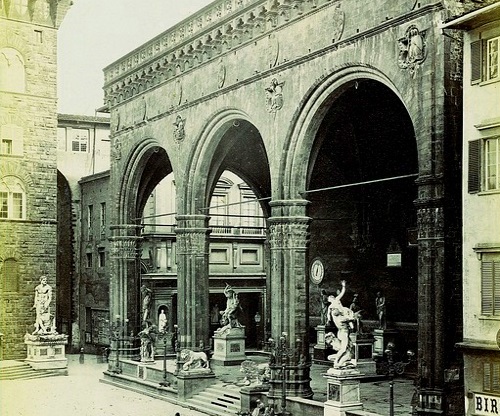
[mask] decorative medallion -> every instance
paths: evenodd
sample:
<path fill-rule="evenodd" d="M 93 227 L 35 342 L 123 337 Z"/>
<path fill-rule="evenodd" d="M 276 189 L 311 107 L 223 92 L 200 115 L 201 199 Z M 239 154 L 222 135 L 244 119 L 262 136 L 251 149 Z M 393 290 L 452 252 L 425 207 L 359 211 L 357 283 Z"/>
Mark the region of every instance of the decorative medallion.
<path fill-rule="evenodd" d="M 273 33 L 269 35 L 268 40 L 267 57 L 268 55 L 268 67 L 271 68 L 275 67 L 277 63 L 279 54 L 279 43 L 277 38 L 275 34 Z"/>
<path fill-rule="evenodd" d="M 222 60 L 222 58 L 219 62 L 218 69 L 217 77 L 218 83 L 218 87 L 219 89 L 223 87 L 225 83 L 226 75 L 226 68 Z"/>
<path fill-rule="evenodd" d="M 321 260 L 322 259 L 317 258 L 312 262 L 310 270 L 310 278 L 311 282 L 317 285 L 318 285 L 322 282 L 324 275 L 324 266 Z"/>
<path fill-rule="evenodd" d="M 340 41 L 342 37 L 344 28 L 345 20 L 345 14 L 340 8 L 341 4 L 338 4 L 335 9 L 333 13 L 332 24 L 332 43 Z"/>
<path fill-rule="evenodd" d="M 282 91 L 284 82 L 280 82 L 275 78 L 273 78 L 269 86 L 265 88 L 266 94 L 266 107 L 267 111 L 271 113 L 275 113 L 283 107 L 283 96 Z"/>
<path fill-rule="evenodd" d="M 174 132 L 174 138 L 177 142 L 182 141 L 185 137 L 185 132 L 184 128 L 186 119 L 184 119 L 179 115 L 177 115 L 176 119 L 177 120 L 173 123 L 175 127 Z"/>
<path fill-rule="evenodd" d="M 400 68 L 409 70 L 410 74 L 414 75 L 421 63 L 426 59 L 427 53 L 425 38 L 425 31 L 420 32 L 416 26 L 413 25 L 408 28 L 404 37 L 398 40 L 399 53 L 398 60 L 398 64 Z"/>

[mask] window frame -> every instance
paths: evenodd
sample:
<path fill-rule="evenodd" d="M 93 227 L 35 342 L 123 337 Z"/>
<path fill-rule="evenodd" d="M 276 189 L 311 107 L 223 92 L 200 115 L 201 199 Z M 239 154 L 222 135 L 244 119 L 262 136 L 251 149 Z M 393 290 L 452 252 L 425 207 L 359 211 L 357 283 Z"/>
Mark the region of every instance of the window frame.
<path fill-rule="evenodd" d="M 491 135 L 491 136 L 475 139 L 468 142 L 468 176 L 467 181 L 469 194 L 483 193 L 488 194 L 500 192 L 500 135 Z M 494 140 L 496 143 L 496 163 L 493 165 L 489 164 L 487 148 Z M 495 187 L 491 187 L 488 175 L 496 177 L 496 181 Z M 490 166 L 495 166 L 495 175 L 490 175 L 489 173 Z"/>
<path fill-rule="evenodd" d="M 24 183 L 18 178 L 14 176 L 5 176 L 0 179 L 0 219 L 5 220 L 18 221 L 25 220 L 27 213 L 27 198 Z M 15 200 L 20 201 L 20 209 L 16 209 L 17 205 Z M 15 212 L 20 215 L 14 215 Z M 7 214 L 4 216 L 4 212 Z"/>

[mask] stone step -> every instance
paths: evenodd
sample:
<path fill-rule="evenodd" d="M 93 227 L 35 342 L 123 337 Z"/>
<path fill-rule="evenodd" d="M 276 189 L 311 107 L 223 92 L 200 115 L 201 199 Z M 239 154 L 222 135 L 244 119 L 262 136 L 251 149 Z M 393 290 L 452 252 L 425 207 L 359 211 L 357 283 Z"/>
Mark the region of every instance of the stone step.
<path fill-rule="evenodd" d="M 233 414 L 241 410 L 241 401 L 240 394 L 238 390 L 222 384 L 216 384 L 209 387 L 202 391 L 192 398 L 187 400 L 188 403 L 194 407 L 214 415 Z"/>
<path fill-rule="evenodd" d="M 42 378 L 54 376 L 61 375 L 61 372 L 57 371 L 43 370 L 34 370 L 29 364 L 23 363 L 17 364 L 6 367 L 0 368 L 0 380 L 15 380 L 24 379 L 22 380 Z"/>

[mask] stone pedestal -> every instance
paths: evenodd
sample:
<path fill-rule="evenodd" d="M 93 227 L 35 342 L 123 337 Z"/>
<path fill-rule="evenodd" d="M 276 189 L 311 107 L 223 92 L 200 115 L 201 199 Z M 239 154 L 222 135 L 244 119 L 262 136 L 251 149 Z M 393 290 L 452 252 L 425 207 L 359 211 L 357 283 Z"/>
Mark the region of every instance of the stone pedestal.
<path fill-rule="evenodd" d="M 374 357 L 382 357 L 386 348 L 388 342 L 395 342 L 395 339 L 397 332 L 396 330 L 386 329 L 374 329 L 373 334 L 375 340 L 374 347 Z"/>
<path fill-rule="evenodd" d="M 362 410 L 363 406 L 360 400 L 360 381 L 359 379 L 360 373 L 355 369 L 342 370 L 330 368 L 324 376 L 327 380 L 327 400 L 324 405 L 324 416 L 345 416 L 348 411 Z"/>
<path fill-rule="evenodd" d="M 68 342 L 68 335 L 60 334 L 34 335 L 27 334 L 26 333 L 24 341 L 27 346 L 27 357 L 25 362 L 29 364 L 33 369 L 38 370 L 66 369 L 68 365 L 68 361 L 65 355 L 65 346 Z"/>
<path fill-rule="evenodd" d="M 328 356 L 334 353 L 331 347 L 327 346 L 325 342 L 325 338 L 326 328 L 324 325 L 319 325 L 315 328 L 317 335 L 317 343 L 314 347 L 313 354 L 313 362 L 317 363 L 321 363 L 328 362 Z"/>
<path fill-rule="evenodd" d="M 354 354 L 352 362 L 363 377 L 376 376 L 376 363 L 374 359 L 374 348 L 375 338 L 370 334 L 351 334 L 350 336 L 353 344 Z"/>
<path fill-rule="evenodd" d="M 214 339 L 214 353 L 210 362 L 226 366 L 233 365 L 238 365 L 246 360 L 245 349 L 245 327 L 239 327 L 237 328 L 231 328 L 226 331 L 214 334 L 213 341 Z"/>

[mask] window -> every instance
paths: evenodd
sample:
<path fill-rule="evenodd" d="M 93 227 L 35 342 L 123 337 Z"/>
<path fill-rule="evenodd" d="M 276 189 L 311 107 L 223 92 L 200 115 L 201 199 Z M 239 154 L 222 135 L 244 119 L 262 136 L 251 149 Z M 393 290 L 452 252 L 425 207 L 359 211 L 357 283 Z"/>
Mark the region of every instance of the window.
<path fill-rule="evenodd" d="M 103 248 L 99 248 L 98 251 L 98 255 L 99 267 L 105 267 L 105 249 Z"/>
<path fill-rule="evenodd" d="M 90 237 L 93 233 L 92 234 L 93 220 L 93 205 L 89 205 L 87 209 L 87 224 L 88 234 Z"/>
<path fill-rule="evenodd" d="M 211 215 L 210 224 L 212 226 L 225 226 L 227 222 L 227 208 L 228 210 L 227 201 L 227 195 L 219 194 L 214 194 L 212 197 L 210 211 L 210 217 Z"/>
<path fill-rule="evenodd" d="M 494 137 L 492 138 L 474 140 L 469 142 L 469 155 L 468 193 L 476 193 L 482 191 L 500 191 L 500 137 Z"/>
<path fill-rule="evenodd" d="M 259 250 L 256 248 L 241 248 L 240 260 L 240 264 L 259 264 Z"/>
<path fill-rule="evenodd" d="M 88 150 L 89 134 L 89 130 L 85 129 L 73 129 L 72 132 L 71 149 L 75 152 L 87 152 Z"/>
<path fill-rule="evenodd" d="M 487 52 L 486 75 L 486 80 L 498 79 L 499 75 L 499 47 L 500 37 L 496 37 L 487 41 Z"/>
<path fill-rule="evenodd" d="M 500 362 L 496 361 L 489 361 L 483 363 L 483 391 L 488 392 L 500 393 Z"/>
<path fill-rule="evenodd" d="M 1 144 L 1 153 L 4 154 L 12 154 L 12 140 L 10 139 L 2 139 Z"/>
<path fill-rule="evenodd" d="M 11 124 L 7 124 L 0 127 L 1 145 L 0 152 L 5 155 L 22 155 L 23 151 L 23 130 L 21 127 Z"/>
<path fill-rule="evenodd" d="M 92 253 L 86 253 L 86 266 L 87 268 L 91 268 L 93 263 Z"/>
<path fill-rule="evenodd" d="M 101 234 L 105 234 L 106 230 L 106 203 L 104 202 L 100 204 L 100 226 Z"/>
<path fill-rule="evenodd" d="M 479 40 L 471 43 L 471 84 L 476 84 L 485 81 L 496 80 L 500 79 L 499 69 L 500 61 L 499 55 L 500 37 L 496 37 L 488 40 Z"/>
<path fill-rule="evenodd" d="M 4 262 L 2 269 L 3 273 L 3 290 L 10 292 L 18 292 L 19 276 L 19 269 L 18 262 L 13 258 L 6 258 Z"/>
<path fill-rule="evenodd" d="M 19 179 L 12 176 L 8 176 L 0 179 L 0 218 L 7 219 L 25 219 L 25 206 L 26 204 L 24 187 Z"/>
<path fill-rule="evenodd" d="M 217 264 L 229 264 L 229 249 L 227 248 L 210 248 L 210 263 Z"/>
<path fill-rule="evenodd" d="M 483 259 L 481 262 L 481 314 L 485 316 L 500 316 L 500 259 L 494 259 L 490 256 L 483 254 Z"/>

